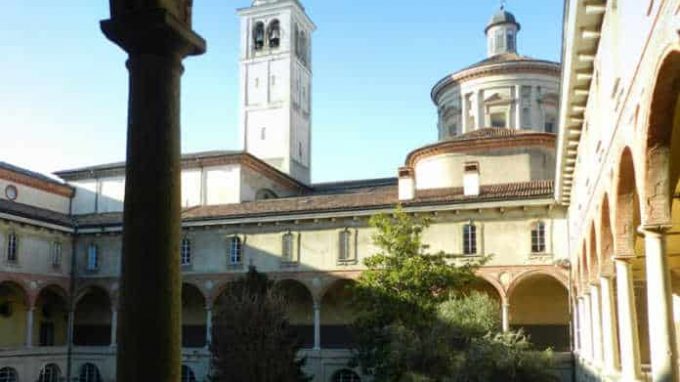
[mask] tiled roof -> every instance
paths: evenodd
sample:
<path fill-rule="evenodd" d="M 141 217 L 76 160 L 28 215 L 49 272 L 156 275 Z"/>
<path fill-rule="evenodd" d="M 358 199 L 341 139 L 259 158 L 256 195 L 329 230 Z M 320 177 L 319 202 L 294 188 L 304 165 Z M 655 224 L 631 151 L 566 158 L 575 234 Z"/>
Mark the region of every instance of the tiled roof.
<path fill-rule="evenodd" d="M 377 187 L 370 191 L 328 195 L 310 195 L 306 196 L 264 200 L 234 204 L 192 207 L 184 209 L 182 213 L 182 219 L 186 221 L 207 220 L 213 219 L 272 216 L 290 214 L 302 214 L 324 212 L 333 212 L 387 208 L 393 207 L 399 202 L 397 194 L 397 185 Z M 479 196 L 470 197 L 464 196 L 462 188 L 454 188 L 419 191 L 414 200 L 401 203 L 405 206 L 411 206 L 481 202 L 502 200 L 530 199 L 539 197 L 548 198 L 552 195 L 553 181 L 531 181 L 533 182 L 503 184 L 482 186 Z M 122 222 L 122 213 L 107 213 L 101 214 L 82 215 L 77 217 L 80 226 L 107 225 L 116 225 Z"/>
<path fill-rule="evenodd" d="M 382 178 L 359 180 L 345 181 L 322 183 L 313 184 L 311 187 L 311 194 L 319 195 L 320 194 L 332 194 L 350 192 L 363 192 L 370 191 L 378 187 L 391 186 L 395 186 L 399 180 L 395 177 L 389 178 Z"/>
<path fill-rule="evenodd" d="M 65 183 L 40 173 L 36 172 L 23 168 L 10 164 L 6 162 L 0 161 L 0 168 L 3 169 L 20 174 L 45 182 L 51 183 L 55 185 L 67 187 Z"/>
<path fill-rule="evenodd" d="M 526 134 L 533 134 L 537 131 L 529 130 L 521 130 L 506 128 L 501 128 L 489 127 L 487 128 L 483 128 L 478 130 L 474 130 L 466 133 L 448 138 L 447 141 L 461 141 L 482 139 L 487 138 L 508 137 Z"/>
<path fill-rule="evenodd" d="M 545 60 L 535 59 L 531 57 L 522 55 L 512 52 L 508 52 L 506 53 L 498 54 L 487 58 L 473 64 L 462 69 L 455 73 L 458 73 L 470 69 L 483 66 L 496 64 L 509 63 L 518 63 L 522 62 L 535 63 L 551 64 L 552 65 L 559 66 L 559 63 L 551 61 Z"/>
<path fill-rule="evenodd" d="M 68 227 L 72 226 L 73 220 L 69 215 L 63 214 L 49 210 L 36 207 L 6 200 L 0 198 L 0 213 L 4 213 L 25 218 L 39 220 L 46 223 L 50 223 Z"/>

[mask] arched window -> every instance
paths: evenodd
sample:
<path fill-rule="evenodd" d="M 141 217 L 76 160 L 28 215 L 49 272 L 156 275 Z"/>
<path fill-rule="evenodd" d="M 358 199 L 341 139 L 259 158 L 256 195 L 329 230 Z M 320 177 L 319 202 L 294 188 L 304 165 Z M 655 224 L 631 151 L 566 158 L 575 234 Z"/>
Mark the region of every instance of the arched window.
<path fill-rule="evenodd" d="M 332 382 L 361 382 L 361 380 L 357 373 L 351 370 L 347 369 L 343 369 L 338 371 L 334 374 L 332 378 Z"/>
<path fill-rule="evenodd" d="M 282 237 L 282 260 L 285 262 L 291 262 L 295 261 L 294 248 L 294 235 L 290 232 L 286 232 Z"/>
<path fill-rule="evenodd" d="M 191 264 L 191 240 L 188 238 L 183 238 L 181 242 L 180 252 L 181 264 L 182 266 L 186 266 Z"/>
<path fill-rule="evenodd" d="M 468 255 L 473 255 L 477 254 L 477 243 L 476 226 L 473 224 L 466 224 L 463 228 L 463 254 Z"/>
<path fill-rule="evenodd" d="M 55 364 L 46 364 L 42 369 L 38 378 L 38 382 L 60 382 L 61 373 L 59 367 Z"/>
<path fill-rule="evenodd" d="M 0 382 L 17 382 L 18 380 L 18 376 L 16 370 L 12 368 L 8 367 L 3 367 L 5 368 L 0 369 Z"/>
<path fill-rule="evenodd" d="M 87 251 L 87 271 L 94 272 L 92 271 L 97 271 L 99 266 L 98 257 L 98 246 L 93 243 L 88 246 Z"/>
<path fill-rule="evenodd" d="M 254 27 L 253 29 L 253 33 L 254 49 L 256 50 L 260 50 L 264 47 L 265 37 L 265 27 L 263 22 L 257 22 Z"/>
<path fill-rule="evenodd" d="M 261 200 L 274 199 L 278 197 L 276 193 L 269 189 L 261 189 L 256 192 L 255 199 L 257 200 Z"/>
<path fill-rule="evenodd" d="M 101 376 L 99 370 L 96 365 L 90 363 L 86 363 L 81 366 L 79 376 L 78 382 L 102 382 Z"/>
<path fill-rule="evenodd" d="M 233 266 L 242 265 L 242 243 L 241 239 L 237 236 L 232 236 L 229 240 L 229 264 Z"/>
<path fill-rule="evenodd" d="M 181 372 L 181 382 L 196 382 L 196 378 L 194 373 L 192 369 L 186 365 L 182 365 Z"/>
<path fill-rule="evenodd" d="M 532 224 L 531 237 L 531 243 L 532 253 L 544 253 L 546 249 L 545 238 L 545 223 L 541 221 Z"/>
<path fill-rule="evenodd" d="M 339 242 L 338 258 L 338 262 L 342 264 L 354 263 L 356 260 L 354 248 L 353 249 L 352 232 L 348 229 L 339 232 L 338 242 Z"/>
<path fill-rule="evenodd" d="M 268 43 L 270 48 L 278 48 L 280 45 L 280 36 L 281 38 L 280 24 L 279 20 L 275 19 L 269 23 L 267 30 Z"/>
<path fill-rule="evenodd" d="M 18 240 L 16 235 L 14 232 L 10 232 L 7 238 L 6 254 L 6 258 L 8 262 L 16 262 L 18 258 Z"/>

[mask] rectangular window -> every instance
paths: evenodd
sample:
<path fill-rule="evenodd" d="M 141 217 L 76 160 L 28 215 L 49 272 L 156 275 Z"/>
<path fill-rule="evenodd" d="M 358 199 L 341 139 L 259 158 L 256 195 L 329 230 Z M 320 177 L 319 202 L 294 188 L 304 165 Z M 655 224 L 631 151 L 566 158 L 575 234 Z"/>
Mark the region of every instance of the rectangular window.
<path fill-rule="evenodd" d="M 508 31 L 507 36 L 507 50 L 512 51 L 516 50 L 515 49 L 515 37 L 512 31 Z"/>
<path fill-rule="evenodd" d="M 6 258 L 8 262 L 16 262 L 18 257 L 17 250 L 18 241 L 15 233 L 11 233 L 8 235 L 6 253 Z"/>
<path fill-rule="evenodd" d="M 348 230 L 344 230 L 339 233 L 339 246 L 338 261 L 343 262 L 353 261 L 351 242 L 351 232 Z"/>
<path fill-rule="evenodd" d="M 495 34 L 495 49 L 496 53 L 499 53 L 504 50 L 504 45 L 503 30 L 497 30 Z"/>
<path fill-rule="evenodd" d="M 529 128 L 531 127 L 531 112 L 529 107 L 523 107 L 522 110 L 522 114 L 521 119 L 522 117 L 521 123 L 522 127 Z"/>
<path fill-rule="evenodd" d="M 182 266 L 186 266 L 191 264 L 191 240 L 187 238 L 183 238 L 181 242 L 180 255 L 181 260 L 181 264 Z"/>
<path fill-rule="evenodd" d="M 506 117 L 505 113 L 494 113 L 493 115 L 492 113 L 490 117 L 491 121 L 491 126 L 497 128 L 505 128 L 506 126 Z"/>
<path fill-rule="evenodd" d="M 229 263 L 233 266 L 242 264 L 242 243 L 239 237 L 234 236 L 230 238 L 229 255 Z"/>
<path fill-rule="evenodd" d="M 87 253 L 87 271 L 97 271 L 99 263 L 98 262 L 98 246 L 95 244 L 91 244 L 88 246 Z"/>
<path fill-rule="evenodd" d="M 545 222 L 538 222 L 533 225 L 531 233 L 531 239 L 532 253 L 544 253 L 546 248 L 545 239 Z"/>
<path fill-rule="evenodd" d="M 295 248 L 294 243 L 294 235 L 289 232 L 283 235 L 282 240 L 282 260 L 285 262 L 292 262 L 296 261 L 296 257 L 294 252 Z"/>
<path fill-rule="evenodd" d="M 472 224 L 466 224 L 463 228 L 463 254 L 468 255 L 473 255 L 477 254 L 477 243 L 476 230 L 476 226 Z"/>
<path fill-rule="evenodd" d="M 53 242 L 51 248 L 51 255 L 52 267 L 57 268 L 61 266 L 62 250 L 62 243 L 58 242 Z"/>

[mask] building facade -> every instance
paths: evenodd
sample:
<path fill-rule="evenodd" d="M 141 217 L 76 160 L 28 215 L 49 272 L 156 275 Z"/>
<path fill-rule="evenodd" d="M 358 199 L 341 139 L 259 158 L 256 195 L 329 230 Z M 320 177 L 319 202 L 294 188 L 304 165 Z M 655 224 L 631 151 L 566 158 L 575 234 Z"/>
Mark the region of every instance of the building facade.
<path fill-rule="evenodd" d="M 209 374 L 210 326 L 223 289 L 251 265 L 269 274 L 289 299 L 288 316 L 303 341 L 308 371 L 316 381 L 358 381 L 365 377 L 347 365 L 351 340 L 348 327 L 354 314 L 345 286 L 361 274 L 364 260 L 376 251 L 368 219 L 378 213 L 390 213 L 400 204 L 407 213 L 429 216 L 433 222 L 423 235 L 432 252 L 443 251 L 467 259 L 488 255 L 492 259 L 480 269 L 475 287 L 498 300 L 503 329 L 524 328 L 539 347 L 551 347 L 557 351 L 556 371 L 564 381 L 571 380 L 571 321 L 579 307 L 570 287 L 583 268 L 570 266 L 575 227 L 566 220 L 574 207 L 566 207 L 564 196 L 556 202 L 554 182 L 557 178 L 559 196 L 564 191 L 562 145 L 571 130 L 558 110 L 559 64 L 518 56 L 516 46 L 520 25 L 512 14 L 501 8 L 486 27 L 489 59 L 447 77 L 434 86 L 432 96 L 440 116 L 438 142 L 412 150 L 393 178 L 316 184 L 310 182 L 311 35 L 315 27 L 297 0 L 255 0 L 251 8 L 241 9 L 241 126 L 244 151 L 215 151 L 182 156 L 182 241 L 178 260 L 182 264 L 183 381 L 204 381 Z M 52 380 L 115 381 L 116 332 L 124 190 L 124 162 L 56 172 L 59 181 L 0 161 L 0 381 Z M 445 110 L 458 110 L 454 128 Z M 561 127 L 549 123 L 560 117 Z M 473 101 L 463 108 L 468 94 Z"/>
<path fill-rule="evenodd" d="M 571 0 L 566 2 L 565 15 L 560 129 L 557 156 L 556 199 L 568 207 L 570 257 L 572 266 L 572 306 L 578 375 L 577 380 L 678 381 L 678 345 L 676 331 L 680 318 L 678 267 L 680 220 L 678 170 L 680 162 L 680 105 L 678 101 L 680 66 L 680 4 L 677 0 L 655 1 L 622 0 L 585 2 Z"/>

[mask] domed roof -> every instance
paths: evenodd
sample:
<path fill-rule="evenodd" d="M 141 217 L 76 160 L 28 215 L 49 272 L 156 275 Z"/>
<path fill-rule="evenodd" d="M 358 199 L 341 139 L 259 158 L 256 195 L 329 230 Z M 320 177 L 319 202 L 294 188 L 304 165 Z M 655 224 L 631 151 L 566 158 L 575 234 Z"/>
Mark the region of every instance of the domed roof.
<path fill-rule="evenodd" d="M 518 30 L 521 28 L 519 23 L 516 20 L 515 16 L 511 13 L 505 10 L 502 6 L 492 17 L 487 25 L 485 31 L 488 31 L 488 29 L 496 25 L 505 24 L 513 24 L 517 25 Z"/>

